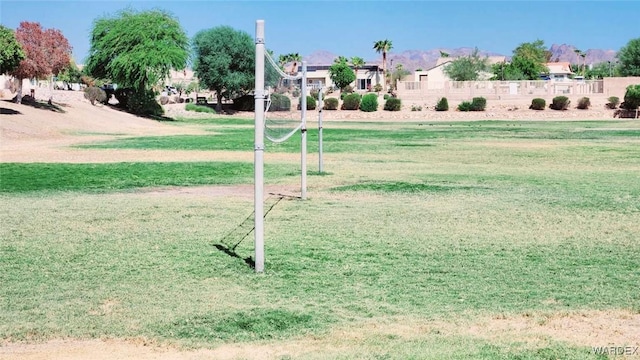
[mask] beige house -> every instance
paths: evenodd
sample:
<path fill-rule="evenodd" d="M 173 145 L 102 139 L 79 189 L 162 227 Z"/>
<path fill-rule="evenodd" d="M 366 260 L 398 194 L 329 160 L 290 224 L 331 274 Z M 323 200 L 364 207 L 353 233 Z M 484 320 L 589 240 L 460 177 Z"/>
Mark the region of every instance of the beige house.
<path fill-rule="evenodd" d="M 452 81 L 446 74 L 444 70 L 449 64 L 459 58 L 441 57 L 437 61 L 435 66 L 429 69 L 415 72 L 413 81 L 418 82 L 426 82 L 427 88 L 434 89 L 441 89 L 445 87 L 445 82 Z M 506 56 L 491 56 L 487 57 L 489 65 L 500 63 L 504 63 L 506 60 Z M 479 77 L 479 81 L 490 79 L 493 75 L 493 73 L 487 72 L 482 72 Z"/>
<path fill-rule="evenodd" d="M 364 66 L 358 69 L 355 82 L 351 84 L 355 90 L 366 91 L 378 84 L 382 85 L 383 77 L 382 71 L 378 65 L 365 64 Z M 336 86 L 331 79 L 329 72 L 329 67 L 332 65 L 307 65 L 307 88 L 312 89 L 325 88 L 330 86 L 334 87 Z"/>

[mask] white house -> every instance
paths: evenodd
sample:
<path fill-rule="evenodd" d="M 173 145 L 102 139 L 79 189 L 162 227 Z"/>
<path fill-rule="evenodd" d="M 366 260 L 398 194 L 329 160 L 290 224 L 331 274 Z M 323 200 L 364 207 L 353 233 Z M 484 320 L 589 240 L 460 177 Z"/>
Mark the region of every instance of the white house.
<path fill-rule="evenodd" d="M 377 84 L 382 84 L 383 75 L 381 70 L 378 65 L 372 64 L 366 64 L 359 68 L 356 75 L 356 81 L 352 85 L 355 90 L 365 91 L 371 88 Z M 329 74 L 329 67 L 332 65 L 307 65 L 307 88 L 318 88 L 322 87 L 335 86 Z M 301 66 L 298 71 L 302 71 Z"/>
<path fill-rule="evenodd" d="M 554 81 L 566 81 L 570 80 L 570 76 L 574 74 L 571 70 L 571 64 L 568 62 L 553 62 L 545 64 L 549 70 L 548 74 L 543 74 L 541 78 Z"/>

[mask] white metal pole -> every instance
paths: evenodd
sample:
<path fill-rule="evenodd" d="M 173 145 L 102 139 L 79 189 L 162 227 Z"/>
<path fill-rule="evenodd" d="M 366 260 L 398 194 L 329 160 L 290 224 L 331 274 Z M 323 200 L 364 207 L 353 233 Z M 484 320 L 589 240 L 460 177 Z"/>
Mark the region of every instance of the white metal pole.
<path fill-rule="evenodd" d="M 264 272 L 264 130 L 263 126 L 264 114 L 264 69 L 265 63 L 264 24 L 264 20 L 256 20 L 256 37 L 255 42 L 256 46 L 255 75 L 255 90 L 254 94 L 255 106 L 254 118 L 255 122 L 254 159 L 254 235 L 255 259 L 255 272 L 260 273 Z"/>
<path fill-rule="evenodd" d="M 323 88 L 321 87 L 318 93 L 318 105 L 319 109 L 318 118 L 318 134 L 319 168 L 319 173 L 322 174 L 323 172 L 323 140 L 322 136 L 323 132 L 322 116 L 323 108 Z"/>
<path fill-rule="evenodd" d="M 307 62 L 303 60 L 302 65 L 302 73 L 301 100 L 301 123 L 302 121 L 301 131 L 301 199 L 304 200 L 306 199 L 307 166 L 306 167 L 307 144 L 306 112 L 307 104 Z"/>

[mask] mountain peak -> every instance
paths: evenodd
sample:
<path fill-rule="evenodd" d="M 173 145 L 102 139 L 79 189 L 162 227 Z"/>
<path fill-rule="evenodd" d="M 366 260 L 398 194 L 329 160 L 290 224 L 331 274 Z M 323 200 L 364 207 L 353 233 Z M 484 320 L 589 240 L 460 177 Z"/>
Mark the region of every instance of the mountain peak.
<path fill-rule="evenodd" d="M 418 69 L 426 70 L 431 68 L 436 65 L 437 61 L 441 56 L 441 52 L 446 53 L 451 57 L 470 56 L 476 48 L 466 47 L 460 48 L 438 48 L 427 50 L 406 50 L 402 52 L 391 52 L 387 54 L 388 65 L 395 64 L 402 64 L 404 69 L 411 71 Z M 593 49 L 583 50 L 585 54 L 585 58 L 580 57 L 575 51 L 578 48 L 569 44 L 552 44 L 549 50 L 551 53 L 551 61 L 568 62 L 575 64 L 581 63 L 594 64 L 615 60 L 616 52 L 612 50 Z M 334 60 L 338 55 L 326 50 L 318 50 L 307 56 L 304 56 L 304 60 L 310 65 L 327 65 L 332 64 Z M 510 56 L 480 49 L 478 51 L 480 56 Z M 382 57 L 379 56 L 373 59 L 365 59 L 367 63 L 378 64 L 382 64 Z"/>

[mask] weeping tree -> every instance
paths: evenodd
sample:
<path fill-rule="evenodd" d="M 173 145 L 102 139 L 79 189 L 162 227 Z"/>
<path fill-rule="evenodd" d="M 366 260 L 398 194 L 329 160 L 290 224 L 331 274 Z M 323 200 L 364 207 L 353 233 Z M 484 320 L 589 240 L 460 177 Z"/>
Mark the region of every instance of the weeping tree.
<path fill-rule="evenodd" d="M 255 74 L 255 47 L 253 38 L 246 32 L 234 29 L 228 26 L 220 26 L 198 32 L 193 39 L 194 61 L 194 70 L 201 84 L 205 87 L 216 92 L 217 98 L 216 112 L 222 112 L 222 99 L 242 94 L 253 89 Z"/>
<path fill-rule="evenodd" d="M 154 10 L 139 12 L 132 10 L 123 10 L 115 15 L 99 18 L 94 21 L 91 37 L 91 45 L 85 71 L 95 78 L 109 79 L 118 84 L 118 88 L 129 89 L 130 93 L 124 106 L 131 112 L 143 114 L 162 114 L 162 109 L 155 101 L 154 87 L 168 78 L 172 69 L 178 70 L 185 69 L 189 54 L 189 41 L 178 20 L 162 10 Z"/>

